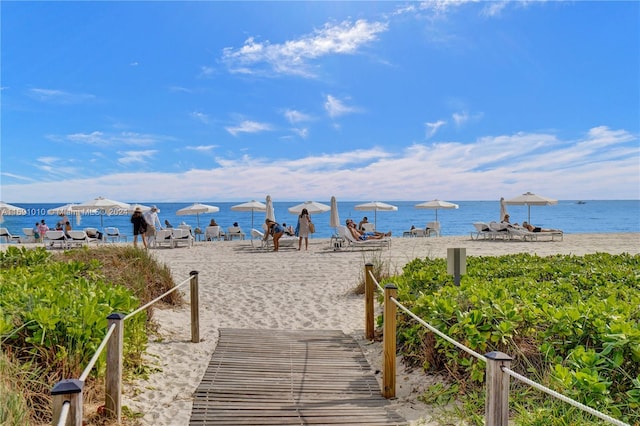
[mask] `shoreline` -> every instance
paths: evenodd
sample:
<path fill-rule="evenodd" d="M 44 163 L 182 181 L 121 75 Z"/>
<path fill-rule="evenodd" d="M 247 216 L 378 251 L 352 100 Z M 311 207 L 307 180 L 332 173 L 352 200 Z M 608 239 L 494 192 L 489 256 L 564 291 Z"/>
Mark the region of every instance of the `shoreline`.
<path fill-rule="evenodd" d="M 467 256 L 495 256 L 525 252 L 542 256 L 560 254 L 581 255 L 598 252 L 640 254 L 640 233 L 621 233 L 616 234 L 565 234 L 563 241 L 535 241 L 471 240 L 469 236 L 414 238 L 392 237 L 391 249 L 377 250 L 332 251 L 329 238 L 310 239 L 308 251 L 283 246 L 279 252 L 267 251 L 251 245 L 249 240 L 198 242 L 192 247 L 149 249 L 152 256 L 169 267 L 176 284 L 188 278 L 191 271 L 198 271 L 200 310 L 200 343 L 190 343 L 190 312 L 187 296 L 185 305 L 177 308 L 155 307 L 154 318 L 158 325 L 158 335 L 150 336 L 145 362 L 151 369 L 160 369 L 147 379 L 124 384 L 123 405 L 143 416 L 139 419 L 140 425 L 169 426 L 188 424 L 191 412 L 192 396 L 202 377 L 218 341 L 218 328 L 282 329 L 324 329 L 341 330 L 358 341 L 373 370 L 381 369 L 381 344 L 364 340 L 364 297 L 352 294 L 364 275 L 364 263 L 383 264 L 391 275 L 401 273 L 403 265 L 416 258 L 445 258 L 448 248 L 456 247 L 465 248 Z M 391 401 L 389 406 L 413 424 L 429 425 L 429 408 L 417 399 L 421 392 L 436 381 L 438 377 L 406 371 L 400 360 L 397 364 L 397 398 Z M 42 246 L 24 243 L 25 247 Z M 5 250 L 8 244 L 2 244 L 0 250 Z"/>

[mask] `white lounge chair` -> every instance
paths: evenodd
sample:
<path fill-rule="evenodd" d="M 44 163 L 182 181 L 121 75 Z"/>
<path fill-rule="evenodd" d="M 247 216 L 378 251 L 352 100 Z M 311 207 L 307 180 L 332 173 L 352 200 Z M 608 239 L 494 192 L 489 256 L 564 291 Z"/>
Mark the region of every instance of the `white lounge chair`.
<path fill-rule="evenodd" d="M 236 238 L 243 240 L 245 239 L 245 234 L 240 227 L 236 227 L 232 226 L 227 228 L 226 239 L 228 240 L 232 240 Z"/>
<path fill-rule="evenodd" d="M 180 244 L 184 244 L 188 247 L 193 246 L 194 238 L 189 230 L 182 228 L 171 228 L 174 247 L 178 247 Z"/>
<path fill-rule="evenodd" d="M 78 246 L 89 245 L 90 242 L 96 242 L 100 241 L 96 238 L 90 238 L 86 232 L 82 230 L 71 230 L 66 233 L 68 234 L 67 238 L 67 242 L 69 247 Z"/>
<path fill-rule="evenodd" d="M 348 243 L 348 247 L 352 249 L 356 247 L 366 248 L 370 247 L 377 248 L 382 248 L 386 247 L 390 248 L 391 242 L 391 237 L 385 237 L 381 239 L 357 240 L 353 236 L 346 226 L 341 225 L 337 227 L 338 236 Z"/>
<path fill-rule="evenodd" d="M 207 226 L 205 229 L 205 241 L 221 240 L 222 236 L 220 226 Z"/>
<path fill-rule="evenodd" d="M 23 234 L 25 235 L 20 237 L 20 242 L 23 243 L 33 243 L 37 242 L 35 232 L 33 228 L 23 228 Z"/>
<path fill-rule="evenodd" d="M 116 227 L 108 227 L 104 228 L 104 237 L 106 241 L 117 242 L 123 241 L 127 241 L 127 239 L 126 235 L 121 234 L 118 228 Z"/>
<path fill-rule="evenodd" d="M 364 232 L 374 232 L 375 230 L 375 224 L 373 223 L 368 222 L 362 224 L 362 228 Z"/>
<path fill-rule="evenodd" d="M 482 222 L 474 222 L 473 225 L 476 231 L 471 231 L 470 234 L 471 239 L 479 240 L 480 238 L 485 239 L 493 239 L 495 231 L 491 230 L 488 223 Z"/>
<path fill-rule="evenodd" d="M 172 228 L 165 229 L 157 230 L 153 243 L 153 247 L 166 246 L 170 248 L 174 248 L 175 246 L 173 236 Z"/>
<path fill-rule="evenodd" d="M 436 236 L 441 236 L 441 230 L 440 223 L 436 221 L 432 222 L 428 222 L 426 225 L 425 232 L 426 236 L 431 236 L 432 234 Z"/>
<path fill-rule="evenodd" d="M 10 233 L 7 228 L 0 228 L 0 242 L 4 239 L 6 243 L 14 242 L 19 243 L 22 241 L 21 240 L 20 236 L 15 236 Z"/>
<path fill-rule="evenodd" d="M 50 230 L 45 232 L 45 236 L 43 238 L 43 243 L 45 247 L 55 248 L 57 244 L 61 249 L 65 249 L 69 247 L 68 240 L 63 231 L 59 230 Z"/>
<path fill-rule="evenodd" d="M 96 228 L 86 227 L 88 228 L 84 228 L 84 232 L 86 233 L 90 240 L 98 242 L 103 242 L 104 238 L 104 234 L 100 233 L 97 228 Z"/>

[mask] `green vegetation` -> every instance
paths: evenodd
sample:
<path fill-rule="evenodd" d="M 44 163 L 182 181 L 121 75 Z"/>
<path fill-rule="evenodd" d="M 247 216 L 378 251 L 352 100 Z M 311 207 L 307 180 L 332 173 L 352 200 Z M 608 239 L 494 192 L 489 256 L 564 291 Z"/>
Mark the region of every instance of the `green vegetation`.
<path fill-rule="evenodd" d="M 8 247 L 5 252 L 0 252 L 0 386 L 0 424 L 15 425 L 35 424 L 51 421 L 50 389 L 61 379 L 79 377 L 104 337 L 107 329 L 107 316 L 114 312 L 128 313 L 174 286 L 167 266 L 160 266 L 143 251 L 124 247 L 74 250 L 55 255 L 42 248 L 31 249 Z M 126 321 L 124 341 L 125 374 L 131 375 L 146 371 L 141 358 L 147 343 L 147 333 L 152 325 L 147 318 L 147 312 L 142 312 Z M 100 379 L 104 377 L 105 358 L 104 351 L 85 384 L 85 401 L 91 403 L 92 388 L 101 386 Z M 169 303 L 181 303 L 180 295 L 173 293 L 163 301 Z"/>
<path fill-rule="evenodd" d="M 580 257 L 563 255 L 544 257 L 522 254 L 493 257 L 471 257 L 467 259 L 467 272 L 459 287 L 453 286 L 453 278 L 446 273 L 446 259 L 416 259 L 405 266 L 402 274 L 387 280 L 397 284 L 399 301 L 436 328 L 477 352 L 501 351 L 513 357 L 512 369 L 573 399 L 633 425 L 640 425 L 640 256 L 599 253 Z M 482 425 L 484 401 L 483 387 L 485 364 L 434 335 L 409 317 L 400 314 L 398 320 L 398 344 L 406 361 L 427 371 L 447 374 L 452 385 L 431 389 L 423 398 L 430 403 L 442 403 L 458 399 L 460 415 L 472 424 Z M 510 395 L 513 421 L 518 425 L 588 425 L 603 424 L 598 419 L 512 379 Z"/>

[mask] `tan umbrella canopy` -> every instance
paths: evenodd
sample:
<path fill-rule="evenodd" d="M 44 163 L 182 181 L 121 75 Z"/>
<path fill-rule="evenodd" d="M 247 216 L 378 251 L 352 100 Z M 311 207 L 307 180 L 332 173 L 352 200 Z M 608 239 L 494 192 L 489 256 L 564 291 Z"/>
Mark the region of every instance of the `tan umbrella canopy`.
<path fill-rule="evenodd" d="M 248 212 L 249 210 L 252 214 L 252 223 L 251 227 L 254 228 L 254 211 L 262 212 L 266 211 L 267 206 L 265 204 L 255 200 L 251 200 L 251 201 L 244 203 L 232 206 L 231 209 L 233 211 L 243 211 Z"/>
<path fill-rule="evenodd" d="M 445 201 L 435 199 L 430 201 L 429 201 L 415 205 L 416 208 L 421 209 L 431 209 L 435 210 L 435 221 L 438 222 L 438 209 L 457 209 L 460 207 L 456 204 Z"/>
<path fill-rule="evenodd" d="M 4 223 L 4 219 L 3 216 L 6 215 L 26 215 L 27 213 L 25 209 L 20 207 L 9 204 L 2 201 L 0 201 L 0 223 Z"/>
<path fill-rule="evenodd" d="M 216 206 L 198 203 L 194 203 L 193 205 L 180 209 L 176 213 L 176 215 L 191 215 L 195 214 L 197 217 L 197 224 L 198 228 L 200 227 L 199 220 L 199 214 L 208 213 L 214 213 L 219 212 L 219 208 Z"/>
<path fill-rule="evenodd" d="M 396 211 L 398 210 L 397 206 L 392 205 L 385 203 L 377 201 L 373 201 L 369 203 L 360 204 L 355 206 L 355 210 L 366 211 L 374 211 L 374 224 L 377 230 L 377 211 Z"/>
<path fill-rule="evenodd" d="M 76 218 L 76 225 L 80 226 L 81 222 L 81 211 L 77 210 L 73 211 L 73 207 L 77 206 L 77 204 L 72 203 L 47 210 L 47 214 L 52 215 L 56 215 L 61 216 L 59 215 L 75 214 Z M 92 210 L 92 214 L 97 214 L 97 209 L 93 211 Z"/>
<path fill-rule="evenodd" d="M 307 209 L 309 214 L 314 214 L 323 213 L 328 211 L 332 208 L 328 205 L 313 201 L 306 201 L 306 202 L 293 206 L 288 209 L 289 213 L 295 214 L 299 215 L 303 209 Z"/>
<path fill-rule="evenodd" d="M 528 221 L 530 224 L 530 209 L 531 205 L 538 206 L 556 205 L 559 202 L 555 199 L 552 199 L 535 194 L 530 192 L 526 192 L 526 193 L 511 199 L 504 201 L 508 205 L 527 205 L 528 209 Z"/>
<path fill-rule="evenodd" d="M 122 214 L 122 211 L 127 211 L 131 206 L 127 203 L 126 203 L 101 197 L 97 197 L 97 198 L 81 203 L 71 207 L 72 212 L 78 211 L 81 212 L 92 212 L 99 210 L 100 213 L 101 227 L 103 227 L 103 214 L 114 215 Z"/>

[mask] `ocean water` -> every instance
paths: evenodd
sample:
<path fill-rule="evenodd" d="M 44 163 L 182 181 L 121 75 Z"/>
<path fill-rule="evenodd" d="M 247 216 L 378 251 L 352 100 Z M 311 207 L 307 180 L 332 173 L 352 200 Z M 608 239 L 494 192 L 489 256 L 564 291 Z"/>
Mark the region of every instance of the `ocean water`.
<path fill-rule="evenodd" d="M 530 206 L 530 221 L 533 225 L 548 228 L 560 229 L 567 233 L 640 233 L 640 200 L 587 200 L 582 203 L 565 199 L 552 206 Z M 364 201 L 338 201 L 338 208 L 341 224 L 349 217 L 358 223 L 366 215 L 370 222 L 377 222 L 377 229 L 384 232 L 391 231 L 394 236 L 400 236 L 413 225 L 424 228 L 427 222 L 435 220 L 436 210 L 415 209 L 415 205 L 423 201 L 384 201 L 398 207 L 398 211 L 390 212 L 357 211 L 354 207 Z M 437 215 L 444 236 L 467 235 L 474 230 L 472 223 L 478 221 L 487 222 L 499 220 L 500 207 L 497 201 L 450 201 L 459 204 L 459 209 L 439 209 Z M 213 217 L 225 229 L 236 221 L 248 235 L 252 226 L 252 213 L 232 211 L 230 207 L 241 202 L 202 202 L 220 207 L 219 213 L 187 216 L 177 216 L 176 211 L 193 203 L 143 203 L 147 205 L 156 204 L 160 210 L 159 216 L 162 223 L 166 218 L 175 226 L 184 222 L 195 228 L 199 225 L 203 230 Z M 0 227 L 6 227 L 13 235 L 22 235 L 22 228 L 31 228 L 43 218 L 50 227 L 55 226 L 59 216 L 47 214 L 47 210 L 66 204 L 62 202 L 54 204 L 16 204 L 28 211 L 23 217 L 6 215 Z M 116 226 L 125 235 L 132 236 L 132 228 L 129 215 L 102 216 L 95 214 L 81 214 L 79 226 L 74 215 L 68 215 L 74 229 L 93 227 Z M 329 212 L 311 215 L 316 227 L 315 238 L 327 238 L 335 233 L 329 226 Z M 289 213 L 287 209 L 301 202 L 274 202 L 276 221 L 291 224 L 295 227 L 297 216 Z M 520 223 L 528 219 L 528 206 L 507 206 L 512 222 Z M 253 216 L 253 227 L 260 229 L 265 218 L 265 213 L 255 212 Z M 329 205 L 330 201 L 316 200 Z"/>

